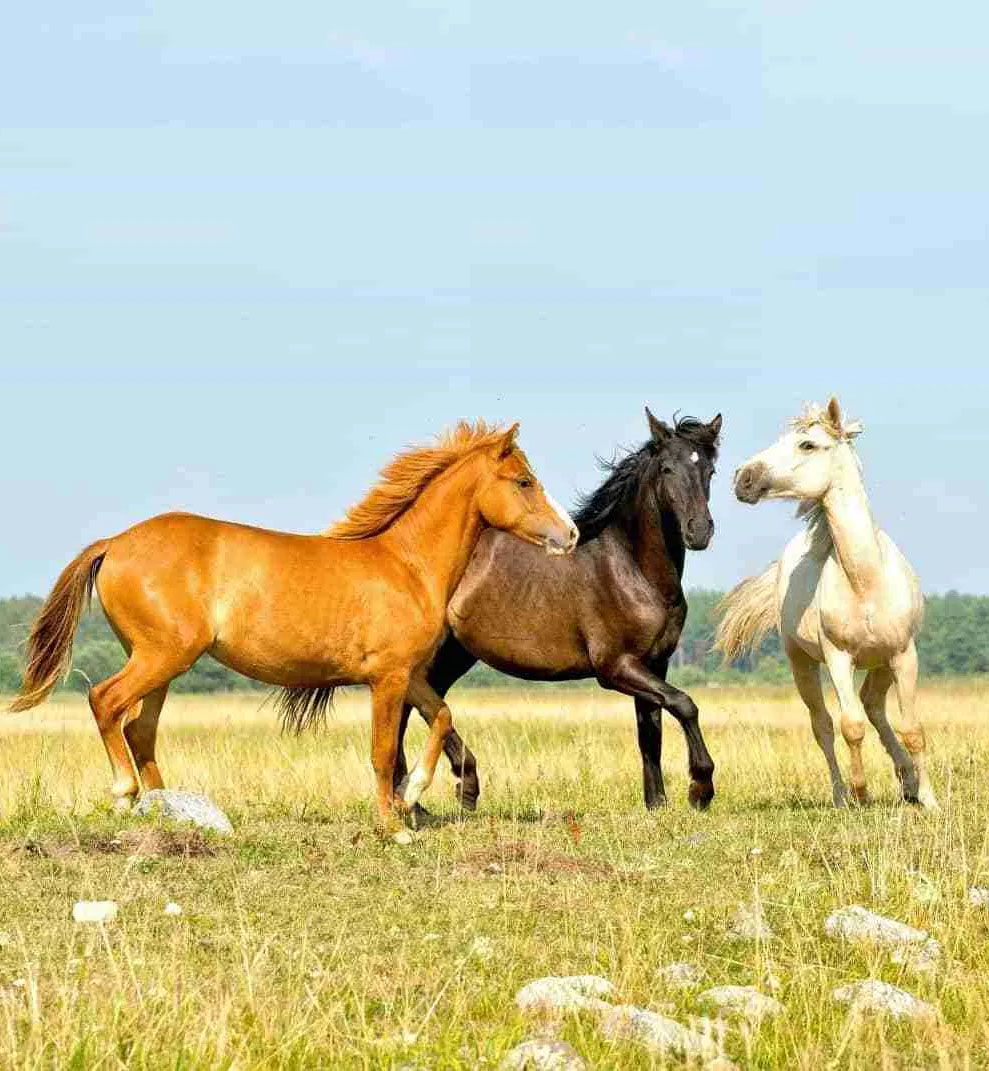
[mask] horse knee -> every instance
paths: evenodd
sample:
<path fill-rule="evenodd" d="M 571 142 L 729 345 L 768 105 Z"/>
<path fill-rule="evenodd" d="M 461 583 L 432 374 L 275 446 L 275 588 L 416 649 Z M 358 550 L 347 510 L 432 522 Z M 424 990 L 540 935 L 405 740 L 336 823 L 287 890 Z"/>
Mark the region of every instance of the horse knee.
<path fill-rule="evenodd" d="M 841 721 L 841 728 L 842 734 L 846 742 L 849 746 L 861 744 L 865 734 L 865 728 L 866 722 L 865 718 L 857 715 L 842 714 Z"/>
<path fill-rule="evenodd" d="M 682 693 L 673 697 L 666 705 L 668 710 L 681 722 L 688 721 L 696 721 L 699 715 L 699 709 L 694 701 L 687 695 Z"/>
<path fill-rule="evenodd" d="M 926 745 L 924 730 L 919 727 L 901 733 L 901 738 L 904 746 L 911 756 L 916 755 L 925 751 Z"/>

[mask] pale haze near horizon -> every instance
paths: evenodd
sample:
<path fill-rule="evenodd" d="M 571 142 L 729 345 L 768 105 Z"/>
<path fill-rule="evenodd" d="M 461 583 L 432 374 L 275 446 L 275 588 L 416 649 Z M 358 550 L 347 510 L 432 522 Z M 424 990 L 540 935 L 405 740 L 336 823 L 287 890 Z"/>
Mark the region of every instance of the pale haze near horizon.
<path fill-rule="evenodd" d="M 835 394 L 867 430 L 858 442 L 876 517 L 911 558 L 927 591 L 989 592 L 984 546 L 989 235 L 989 9 L 973 3 L 930 6 L 786 3 L 658 5 L 332 5 L 136 5 L 133 15 L 86 3 L 29 5 L 7 11 L 0 49 L 0 394 L 2 409 L 0 595 L 47 592 L 60 569 L 85 544 L 165 509 L 184 509 L 271 527 L 316 532 L 361 495 L 393 452 L 465 417 L 522 422 L 521 441 L 550 492 L 566 504 L 601 481 L 594 458 L 645 439 L 644 410 L 725 416 L 724 447 L 711 501 L 718 529 L 710 550 L 688 556 L 687 586 L 727 587 L 775 557 L 796 526 L 789 505 L 740 506 L 731 495 L 731 470 L 773 439 L 804 402 Z"/>

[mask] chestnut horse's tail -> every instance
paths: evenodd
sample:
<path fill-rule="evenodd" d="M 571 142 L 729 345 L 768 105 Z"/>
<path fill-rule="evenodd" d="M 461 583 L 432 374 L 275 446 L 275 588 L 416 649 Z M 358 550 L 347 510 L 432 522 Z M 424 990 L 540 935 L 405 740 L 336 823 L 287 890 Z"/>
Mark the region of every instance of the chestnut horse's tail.
<path fill-rule="evenodd" d="M 776 586 L 779 563 L 773 562 L 761 575 L 744 580 L 723 598 L 716 609 L 721 615 L 716 631 L 715 648 L 723 653 L 726 662 L 735 660 L 755 648 L 770 631 L 779 627 L 776 599 Z"/>
<path fill-rule="evenodd" d="M 110 540 L 101 540 L 84 549 L 61 573 L 32 627 L 27 644 L 27 664 L 21 691 L 10 707 L 14 713 L 35 707 L 47 698 L 58 682 L 70 670 L 72 645 L 76 629 L 84 608 L 90 602 L 97 575 L 110 545 Z"/>

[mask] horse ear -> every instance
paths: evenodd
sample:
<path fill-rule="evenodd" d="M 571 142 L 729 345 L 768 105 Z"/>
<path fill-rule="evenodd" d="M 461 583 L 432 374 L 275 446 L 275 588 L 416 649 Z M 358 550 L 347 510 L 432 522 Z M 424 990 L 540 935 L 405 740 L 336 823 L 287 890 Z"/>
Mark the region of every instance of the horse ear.
<path fill-rule="evenodd" d="M 827 411 L 829 419 L 840 432 L 842 427 L 842 414 L 839 403 L 836 397 L 832 396 L 828 404 Z"/>
<path fill-rule="evenodd" d="M 656 443 L 661 445 L 667 442 L 674 432 L 669 426 L 655 418 L 646 405 L 645 411 L 652 438 Z"/>
<path fill-rule="evenodd" d="M 499 450 L 499 460 L 503 459 L 509 456 L 515 448 L 516 444 L 515 440 L 519 429 L 519 422 L 515 422 L 505 434 L 500 443 Z"/>
<path fill-rule="evenodd" d="M 716 441 L 720 434 L 723 422 L 722 414 L 718 413 L 710 422 L 708 426 L 712 434 L 713 439 Z"/>

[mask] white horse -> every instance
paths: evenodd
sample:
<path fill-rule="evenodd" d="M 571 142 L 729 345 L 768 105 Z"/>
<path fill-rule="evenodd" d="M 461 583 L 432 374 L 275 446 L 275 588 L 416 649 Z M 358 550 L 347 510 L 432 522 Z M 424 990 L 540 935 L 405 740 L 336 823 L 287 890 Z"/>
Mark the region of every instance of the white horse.
<path fill-rule="evenodd" d="M 744 581 L 724 598 L 716 645 L 731 660 L 755 646 L 773 626 L 780 631 L 798 691 L 809 710 L 814 736 L 827 758 L 835 806 L 843 806 L 848 799 L 835 754 L 833 724 L 823 696 L 819 665 L 826 664 L 840 704 L 842 733 L 850 751 L 850 783 L 856 801 L 868 800 L 861 750 L 867 720 L 873 724 L 892 759 L 906 800 L 934 810 L 938 807 L 927 772 L 924 733 L 914 709 L 918 666 L 914 639 L 923 617 L 923 599 L 915 573 L 894 543 L 873 521 L 852 439 L 862 431 L 860 423 L 845 423 L 837 400 L 832 398 L 826 410 L 809 406 L 777 443 L 745 462 L 735 474 L 735 494 L 740 501 L 753 504 L 765 498 L 797 498 L 806 526 L 762 575 Z M 899 739 L 887 720 L 885 699 L 891 684 L 895 685 L 900 710 Z M 868 671 L 860 693 L 855 692 L 854 671 L 859 667 Z"/>

